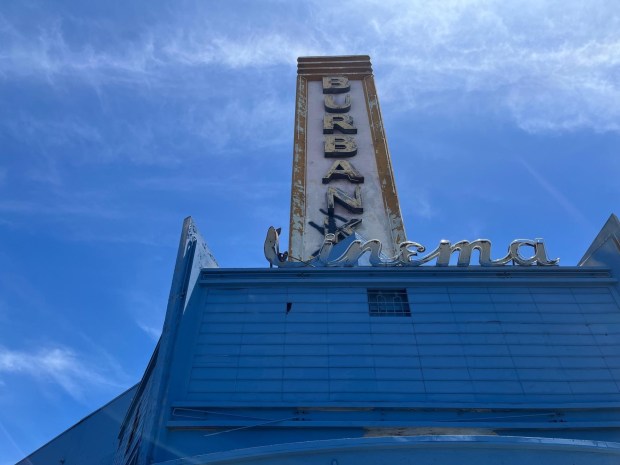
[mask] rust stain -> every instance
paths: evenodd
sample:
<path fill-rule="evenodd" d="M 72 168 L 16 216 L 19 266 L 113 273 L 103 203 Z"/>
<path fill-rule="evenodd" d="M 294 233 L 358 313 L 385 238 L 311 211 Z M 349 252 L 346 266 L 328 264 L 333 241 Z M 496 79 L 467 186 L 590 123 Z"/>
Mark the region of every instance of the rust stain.
<path fill-rule="evenodd" d="M 291 196 L 290 224 L 289 231 L 289 254 L 293 257 L 301 258 L 304 228 L 304 223 L 306 204 L 306 184 L 307 118 L 307 78 L 298 75 L 296 93 L 296 108 L 294 128 L 294 139 L 293 162 Z"/>
<path fill-rule="evenodd" d="M 388 218 L 390 225 L 390 230 L 392 237 L 392 242 L 394 249 L 400 243 L 406 241 L 406 236 L 395 183 L 394 178 L 390 155 L 384 130 L 380 108 L 373 75 L 368 75 L 363 80 L 363 86 L 376 161 L 380 184 L 382 189 L 383 203 L 388 214 Z"/>
<path fill-rule="evenodd" d="M 365 429 L 364 437 L 375 437 L 398 436 L 412 436 L 445 435 L 485 435 L 496 436 L 497 434 L 494 430 L 483 428 L 462 428 L 440 427 L 413 427 L 391 428 L 369 428 Z"/>

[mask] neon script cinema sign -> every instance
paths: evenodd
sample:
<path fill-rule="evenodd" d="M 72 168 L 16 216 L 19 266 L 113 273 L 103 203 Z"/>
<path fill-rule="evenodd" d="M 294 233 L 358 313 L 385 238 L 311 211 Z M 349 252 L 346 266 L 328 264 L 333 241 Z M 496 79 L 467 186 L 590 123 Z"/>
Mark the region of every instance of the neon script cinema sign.
<path fill-rule="evenodd" d="M 547 256 L 545 245 L 541 239 L 521 239 L 515 240 L 509 245 L 507 253 L 504 257 L 497 259 L 491 259 L 491 241 L 484 239 L 479 239 L 472 241 L 463 240 L 453 244 L 446 240 L 441 240 L 438 246 L 431 252 L 417 259 L 418 254 L 426 252 L 426 248 L 421 244 L 410 241 L 402 242 L 399 246 L 399 251 L 397 255 L 392 257 L 386 257 L 381 253 L 382 245 L 380 241 L 375 239 L 366 241 L 356 240 L 351 243 L 343 253 L 337 256 L 332 256 L 336 238 L 334 234 L 326 234 L 322 245 L 316 257 L 308 261 L 294 261 L 288 260 L 288 253 L 280 253 L 279 242 L 279 231 L 270 226 L 264 245 L 264 253 L 271 266 L 284 267 L 301 267 L 305 266 L 322 267 L 338 267 L 357 266 L 362 255 L 369 254 L 368 260 L 371 266 L 406 267 L 419 266 L 430 262 L 435 259 L 435 266 L 448 266 L 453 253 L 458 254 L 456 265 L 461 267 L 470 265 L 472 253 L 478 250 L 479 258 L 479 265 L 487 267 L 501 266 L 511 264 L 522 266 L 550 266 L 559 264 L 559 259 L 550 260 Z M 526 254 L 525 249 L 529 249 L 530 255 Z"/>

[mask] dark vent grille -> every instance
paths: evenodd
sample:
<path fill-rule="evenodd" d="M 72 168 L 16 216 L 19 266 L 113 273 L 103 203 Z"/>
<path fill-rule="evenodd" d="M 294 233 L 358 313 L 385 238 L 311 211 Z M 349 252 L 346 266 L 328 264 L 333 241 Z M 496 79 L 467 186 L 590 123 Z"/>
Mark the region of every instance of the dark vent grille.
<path fill-rule="evenodd" d="M 406 289 L 368 289 L 369 312 L 370 316 L 411 316 Z"/>

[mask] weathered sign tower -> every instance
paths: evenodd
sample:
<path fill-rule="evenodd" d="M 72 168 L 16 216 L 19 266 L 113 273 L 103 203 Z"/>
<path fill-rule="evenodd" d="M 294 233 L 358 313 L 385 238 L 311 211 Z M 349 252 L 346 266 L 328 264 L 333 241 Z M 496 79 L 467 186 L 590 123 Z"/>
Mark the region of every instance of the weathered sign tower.
<path fill-rule="evenodd" d="M 316 256 L 327 233 L 335 234 L 336 243 L 350 237 L 379 239 L 383 246 L 383 253 L 390 256 L 396 255 L 399 244 L 406 240 L 388 147 L 369 57 L 365 56 L 305 57 L 298 59 L 293 171 L 291 203 L 289 253 L 290 259 L 306 261 Z"/>

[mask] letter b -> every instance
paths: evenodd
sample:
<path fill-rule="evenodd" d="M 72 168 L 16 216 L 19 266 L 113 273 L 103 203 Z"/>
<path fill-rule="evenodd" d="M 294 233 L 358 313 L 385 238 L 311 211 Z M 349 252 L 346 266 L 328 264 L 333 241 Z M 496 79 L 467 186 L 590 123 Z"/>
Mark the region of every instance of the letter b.
<path fill-rule="evenodd" d="M 322 77 L 323 87 L 323 94 L 335 94 L 348 92 L 350 89 L 350 85 L 349 81 L 347 77 L 339 76 L 332 76 L 328 77 Z"/>
<path fill-rule="evenodd" d="M 325 157 L 332 158 L 351 157 L 357 154 L 357 146 L 354 139 L 348 136 L 325 136 L 324 151 Z"/>

